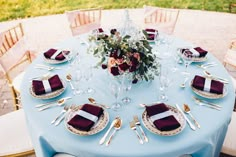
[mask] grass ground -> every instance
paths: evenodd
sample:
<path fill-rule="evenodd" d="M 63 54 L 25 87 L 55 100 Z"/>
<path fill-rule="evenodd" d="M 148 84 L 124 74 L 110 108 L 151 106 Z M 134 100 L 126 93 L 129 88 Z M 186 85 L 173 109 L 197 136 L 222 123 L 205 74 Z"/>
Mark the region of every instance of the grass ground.
<path fill-rule="evenodd" d="M 95 0 L 97 1 L 91 0 L 6 0 L 0 0 L 0 22 L 9 20 L 13 19 L 31 17 L 45 15 L 63 13 L 67 10 L 72 10 L 76 9 L 89 8 L 101 7 L 104 9 L 132 8 L 140 8 L 144 5 L 150 5 L 162 7 L 174 8 L 206 10 L 215 11 L 225 12 L 229 12 L 229 3 L 236 3 L 236 0 Z"/>

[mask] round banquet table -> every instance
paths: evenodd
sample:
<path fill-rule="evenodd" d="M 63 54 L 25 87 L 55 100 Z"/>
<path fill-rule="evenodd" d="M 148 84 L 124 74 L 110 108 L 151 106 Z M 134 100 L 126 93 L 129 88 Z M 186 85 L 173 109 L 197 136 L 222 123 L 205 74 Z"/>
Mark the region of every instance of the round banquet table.
<path fill-rule="evenodd" d="M 64 122 L 57 126 L 51 125 L 51 121 L 56 117 L 63 108 L 58 106 L 39 112 L 35 107 L 36 104 L 43 103 L 50 101 L 57 100 L 63 97 L 72 96 L 72 99 L 68 100 L 66 104 L 83 104 L 88 103 L 88 97 L 94 97 L 96 101 L 110 106 L 115 100 L 109 88 L 108 83 L 111 79 L 105 70 L 99 68 L 94 70 L 94 74 L 90 82 L 86 82 L 82 79 L 81 86 L 83 89 L 89 85 L 97 91 L 93 94 L 73 95 L 68 82 L 64 92 L 57 97 L 49 100 L 44 100 L 38 99 L 32 96 L 29 91 L 31 84 L 28 78 L 43 75 L 48 71 L 35 69 L 35 64 L 40 64 L 51 65 L 44 62 L 43 53 L 36 59 L 26 71 L 21 88 L 21 99 L 26 116 L 28 126 L 37 157 L 49 157 L 58 152 L 62 152 L 71 154 L 75 156 L 88 157 L 98 156 L 105 157 L 157 157 L 178 157 L 184 154 L 190 154 L 194 157 L 217 157 L 219 156 L 231 116 L 235 99 L 235 95 L 231 80 L 226 70 L 222 65 L 212 54 L 208 53 L 206 62 L 216 62 L 217 66 L 208 69 L 210 72 L 218 76 L 222 76 L 231 82 L 227 85 L 227 95 L 221 99 L 209 100 L 212 102 L 217 103 L 222 106 L 222 110 L 220 111 L 195 104 L 191 97 L 194 96 L 207 100 L 198 96 L 193 92 L 188 83 L 187 87 L 183 89 L 178 86 L 183 82 L 183 77 L 180 71 L 184 71 L 184 64 L 177 64 L 178 71 L 172 74 L 175 78 L 173 85 L 168 89 L 167 94 L 170 97 L 166 104 L 174 106 L 177 102 L 181 107 L 186 102 L 190 107 L 192 113 L 201 125 L 201 129 L 191 130 L 187 122 L 183 131 L 173 136 L 162 136 L 151 132 L 145 128 L 141 121 L 141 124 L 149 139 L 149 143 L 140 144 L 133 130 L 130 129 L 129 124 L 134 115 L 138 115 L 140 120 L 145 108 L 138 107 L 140 103 L 144 103 L 148 104 L 157 101 L 160 94 L 159 89 L 159 83 L 158 78 L 150 82 L 143 81 L 132 86 L 132 88 L 128 93 L 132 100 L 130 104 L 122 106 L 121 111 L 106 110 L 109 114 L 109 122 L 105 129 L 96 134 L 88 136 L 82 136 L 74 134 L 68 131 Z M 88 33 L 79 37 L 72 37 L 54 46 L 54 48 L 68 48 L 78 50 L 83 56 L 82 58 L 88 65 L 95 64 L 96 60 L 90 55 L 86 57 L 87 53 L 87 45 L 80 42 L 80 39 L 87 40 Z M 123 124 L 120 130 L 116 132 L 115 136 L 109 146 L 99 145 L 99 141 L 108 129 L 112 121 L 118 115 L 122 118 Z M 64 79 L 68 71 L 68 62 L 65 63 L 52 65 L 63 69 L 61 70 L 53 70 L 52 73 L 57 74 Z M 195 65 L 199 63 L 192 63 L 189 68 L 192 79 L 196 74 L 203 75 L 203 70 Z M 192 44 L 176 38 L 170 47 L 184 47 Z M 166 47 L 160 44 L 159 49 L 160 52 L 165 51 Z M 174 59 L 168 58 L 172 61 Z"/>

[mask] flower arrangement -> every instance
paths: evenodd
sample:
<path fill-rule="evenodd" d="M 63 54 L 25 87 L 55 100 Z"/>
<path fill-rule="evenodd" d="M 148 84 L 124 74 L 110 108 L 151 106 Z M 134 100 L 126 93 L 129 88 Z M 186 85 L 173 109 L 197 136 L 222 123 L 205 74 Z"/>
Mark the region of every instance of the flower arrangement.
<path fill-rule="evenodd" d="M 89 40 L 96 40 L 97 42 L 96 46 L 94 49 L 94 55 L 101 58 L 100 63 L 99 61 L 98 66 L 102 66 L 103 69 L 108 69 L 111 74 L 115 76 L 121 75 L 125 73 L 132 73 L 133 83 L 137 83 L 138 80 L 146 80 L 146 81 L 154 79 L 154 75 L 158 74 L 159 63 L 156 56 L 152 52 L 151 47 L 146 39 L 146 31 L 140 36 L 133 37 L 126 35 L 122 37 L 116 29 L 112 29 L 110 32 L 110 35 L 106 35 L 100 30 L 96 36 L 91 36 Z"/>

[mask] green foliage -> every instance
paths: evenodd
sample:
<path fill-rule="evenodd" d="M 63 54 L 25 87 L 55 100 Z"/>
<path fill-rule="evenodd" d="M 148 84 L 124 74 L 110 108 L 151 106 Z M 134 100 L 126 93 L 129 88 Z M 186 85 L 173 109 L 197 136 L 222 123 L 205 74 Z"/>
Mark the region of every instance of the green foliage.
<path fill-rule="evenodd" d="M 98 0 L 94 1 L 88 0 L 0 0 L 0 7 L 1 5 L 0 14 L 0 21 L 4 21 L 14 19 L 30 17 L 45 15 L 54 14 L 64 13 L 65 11 L 78 9 L 102 7 L 104 9 L 138 8 L 142 8 L 145 5 L 150 5 L 169 8 L 180 8 L 205 10 L 216 11 L 220 11 L 229 12 L 229 6 L 228 8 L 230 2 L 236 3 L 236 0 Z"/>

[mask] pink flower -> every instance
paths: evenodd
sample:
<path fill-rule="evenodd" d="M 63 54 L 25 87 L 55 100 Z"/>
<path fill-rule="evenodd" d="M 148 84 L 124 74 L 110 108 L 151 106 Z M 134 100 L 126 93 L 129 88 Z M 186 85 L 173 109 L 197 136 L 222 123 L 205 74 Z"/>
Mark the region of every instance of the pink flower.
<path fill-rule="evenodd" d="M 136 53 L 133 54 L 134 57 L 139 61 L 140 61 L 140 54 L 136 52 Z"/>

